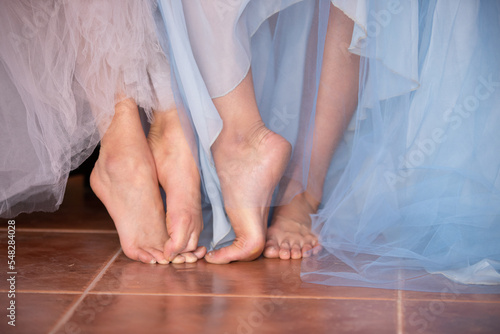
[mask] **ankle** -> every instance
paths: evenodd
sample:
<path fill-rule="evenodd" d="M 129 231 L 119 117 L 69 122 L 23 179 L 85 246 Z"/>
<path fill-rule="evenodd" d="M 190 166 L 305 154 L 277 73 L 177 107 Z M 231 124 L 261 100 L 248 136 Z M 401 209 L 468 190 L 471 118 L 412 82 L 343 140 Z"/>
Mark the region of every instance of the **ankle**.
<path fill-rule="evenodd" d="M 232 149 L 236 149 L 239 147 L 257 147 L 271 132 L 265 125 L 261 119 L 250 124 L 246 124 L 243 126 L 231 126 L 231 124 L 224 123 L 224 127 L 214 144 L 214 149 L 216 150 L 220 147 L 224 147 Z"/>
<path fill-rule="evenodd" d="M 321 203 L 321 194 L 313 194 L 308 191 L 306 191 L 299 195 L 300 197 L 301 195 L 301 200 L 308 205 L 311 210 L 311 212 L 317 212 L 318 208 Z"/>

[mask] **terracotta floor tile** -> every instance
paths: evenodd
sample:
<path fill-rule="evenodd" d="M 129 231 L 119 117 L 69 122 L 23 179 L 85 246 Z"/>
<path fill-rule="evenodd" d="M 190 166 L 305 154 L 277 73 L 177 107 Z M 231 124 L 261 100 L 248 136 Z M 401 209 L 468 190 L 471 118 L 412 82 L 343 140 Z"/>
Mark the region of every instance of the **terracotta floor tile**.
<path fill-rule="evenodd" d="M 59 209 L 55 212 L 50 213 L 42 212 L 37 212 L 29 214 L 22 214 L 16 217 L 16 226 L 18 230 L 29 229 L 48 229 L 55 230 L 62 229 L 110 231 L 116 231 L 112 220 L 100 200 L 91 192 L 83 188 L 83 176 L 73 176 L 69 178 L 64 200 Z"/>
<path fill-rule="evenodd" d="M 6 307 L 10 301 L 6 293 L 0 293 L 0 299 L 1 311 L 0 333 L 46 333 L 52 328 L 67 309 L 78 297 L 77 295 L 59 294 L 18 293 L 16 295 L 16 317 L 15 328 L 7 324 Z"/>
<path fill-rule="evenodd" d="M 26 232 L 16 231 L 16 256 L 17 286 L 18 291 L 63 291 L 82 292 L 103 266 L 119 249 L 119 241 L 117 236 L 113 234 L 35 232 Z M 0 230 L 0 263 L 7 263 L 7 233 Z M 3 283 L 0 288 L 4 287 Z"/>
<path fill-rule="evenodd" d="M 65 326 L 76 330 L 80 333 L 212 333 L 344 333 L 395 333 L 395 303 L 390 301 L 328 300 L 324 299 L 286 299 L 223 297 L 142 296 L 138 295 L 88 295 Z"/>
<path fill-rule="evenodd" d="M 377 299 L 395 299 L 395 292 L 390 290 L 359 288 L 331 287 L 316 284 L 304 283 L 300 280 L 300 260 L 284 261 L 261 258 L 256 261 L 241 263 L 232 263 L 228 265 L 210 265 L 203 260 L 194 264 L 170 265 L 146 265 L 129 260 L 122 254 L 111 266 L 93 291 L 110 292 L 175 294 L 206 294 L 248 296 L 258 296 L 275 295 L 277 291 L 287 296 L 318 297 Z"/>
<path fill-rule="evenodd" d="M 445 301 L 419 301 L 405 300 L 403 304 L 404 306 L 404 332 L 409 334 L 416 333 L 457 334 L 482 333 L 488 333 L 495 334 L 500 333 L 500 303 L 457 302 Z"/>

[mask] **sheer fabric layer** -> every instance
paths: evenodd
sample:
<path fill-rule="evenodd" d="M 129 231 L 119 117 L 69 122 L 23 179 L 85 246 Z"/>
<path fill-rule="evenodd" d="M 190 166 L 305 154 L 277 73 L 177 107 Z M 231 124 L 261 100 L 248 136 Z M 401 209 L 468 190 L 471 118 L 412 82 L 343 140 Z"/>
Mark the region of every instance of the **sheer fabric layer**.
<path fill-rule="evenodd" d="M 314 218 L 314 227 L 325 250 L 320 255 L 304 262 L 302 276 L 304 281 L 333 285 L 360 286 L 456 293 L 500 293 L 500 287 L 500 156 L 497 151 L 500 146 L 500 82 L 499 41 L 494 37 L 500 34 L 500 5 L 492 1 L 364 2 L 332 1 L 357 23 L 349 50 L 362 55 L 359 103 L 355 118 L 333 160 L 325 192 L 323 207 Z"/>
<path fill-rule="evenodd" d="M 218 177 L 214 166 L 210 148 L 222 129 L 222 121 L 211 99 L 223 96 L 234 89 L 251 70 L 258 106 L 264 121 L 268 127 L 286 138 L 293 146 L 292 161 L 276 194 L 274 205 L 286 202 L 305 188 L 311 151 L 315 98 L 319 76 L 323 43 L 318 40 L 323 35 L 318 31 L 327 27 L 319 21 L 319 13 L 328 9 L 329 1 L 269 0 L 176 1 L 163 0 L 159 2 L 165 25 L 163 41 L 170 54 L 178 87 L 176 102 L 182 115 L 190 121 L 184 126 L 188 131 L 196 133 L 202 179 L 206 210 L 205 223 L 213 228 L 209 247 L 220 247 L 235 237 L 225 213 Z"/>
<path fill-rule="evenodd" d="M 152 109 L 161 110 L 174 108 L 174 101 L 171 88 L 169 63 L 159 45 L 154 20 L 154 13 L 157 8 L 153 1 L 126 0 L 98 1 L 69 1 L 61 0 L 33 1 L 27 0 L 15 1 L 1 0 L 0 20 L 0 135 L 2 144 L 0 148 L 0 217 L 12 217 L 22 212 L 55 210 L 61 202 L 68 173 L 84 161 L 98 143 L 113 117 L 115 104 L 120 98 L 130 97 L 143 107 L 150 118 Z"/>

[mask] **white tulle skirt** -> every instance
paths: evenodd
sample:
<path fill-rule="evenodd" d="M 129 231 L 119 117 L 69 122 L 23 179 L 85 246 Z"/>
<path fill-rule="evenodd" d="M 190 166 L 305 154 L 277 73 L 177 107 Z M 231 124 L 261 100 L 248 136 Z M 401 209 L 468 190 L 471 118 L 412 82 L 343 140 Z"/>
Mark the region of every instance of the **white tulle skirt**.
<path fill-rule="evenodd" d="M 93 1 L 74 0 L 18 1 L 0 0 L 0 120 L 0 217 L 12 217 L 22 212 L 55 210 L 61 202 L 69 172 L 85 160 L 98 143 L 114 115 L 114 107 L 118 95 L 135 99 L 151 118 L 151 110 L 171 109 L 174 105 L 170 79 L 170 65 L 158 41 L 155 22 L 157 7 L 154 1 L 131 0 Z"/>

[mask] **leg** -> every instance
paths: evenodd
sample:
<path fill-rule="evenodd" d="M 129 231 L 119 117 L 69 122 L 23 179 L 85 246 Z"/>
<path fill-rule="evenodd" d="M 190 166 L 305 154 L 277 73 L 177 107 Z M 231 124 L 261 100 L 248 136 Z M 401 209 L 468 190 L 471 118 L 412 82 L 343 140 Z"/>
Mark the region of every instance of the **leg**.
<path fill-rule="evenodd" d="M 181 125 L 177 109 L 161 112 L 155 112 L 154 120 L 148 135 L 148 140 L 155 162 L 159 181 L 166 193 L 166 223 L 168 238 L 164 248 L 164 252 L 167 259 L 176 263 L 185 262 L 195 262 L 206 254 L 205 246 L 198 248 L 198 239 L 203 227 L 201 208 L 200 177 L 196 163 Z"/>
<path fill-rule="evenodd" d="M 212 151 L 218 175 L 220 180 L 226 211 L 233 227 L 236 237 L 232 245 L 209 253 L 205 258 L 209 263 L 228 263 L 232 261 L 250 261 L 260 256 L 264 247 L 268 212 L 273 192 L 283 173 L 289 160 L 291 147 L 285 139 L 266 128 L 260 116 L 255 99 L 251 71 L 245 78 L 232 92 L 224 96 L 213 100 L 224 123 L 223 129 L 212 147 Z"/>
<path fill-rule="evenodd" d="M 169 263 L 162 252 L 168 237 L 164 220 L 164 209 L 160 194 L 154 160 L 145 137 L 140 121 L 137 106 L 133 100 L 126 99 L 116 105 L 114 118 L 102 139 L 99 157 L 91 174 L 90 181 L 93 190 L 106 207 L 116 226 L 123 251 L 129 258 L 146 263 Z"/>
<path fill-rule="evenodd" d="M 339 9 L 331 5 L 318 95 L 313 142 L 313 148 L 306 192 L 298 195 L 288 204 L 277 208 L 267 235 L 267 241 L 264 255 L 269 258 L 294 259 L 308 256 L 311 250 L 317 243 L 317 238 L 311 233 L 311 223 L 310 214 L 316 213 L 322 197 L 322 190 L 331 159 L 347 125 L 351 119 L 357 103 L 359 68 L 359 57 L 348 52 L 348 48 L 353 30 L 353 22 Z"/>

